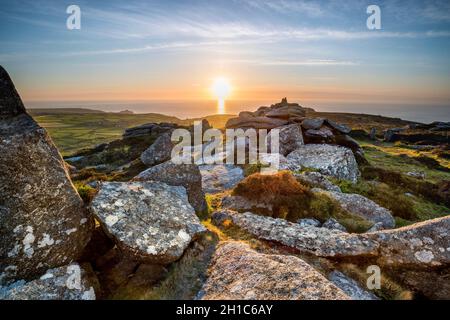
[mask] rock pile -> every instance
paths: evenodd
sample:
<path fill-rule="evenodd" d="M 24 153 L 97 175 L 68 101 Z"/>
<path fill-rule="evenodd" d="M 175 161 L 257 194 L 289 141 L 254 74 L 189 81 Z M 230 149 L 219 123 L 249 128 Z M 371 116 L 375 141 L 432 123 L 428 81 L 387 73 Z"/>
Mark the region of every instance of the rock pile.
<path fill-rule="evenodd" d="M 286 156 L 291 152 L 295 150 L 305 143 L 308 144 L 330 144 L 339 145 L 351 149 L 359 163 L 366 163 L 363 151 L 357 142 L 349 136 L 351 130 L 348 126 L 340 124 L 325 118 L 307 118 L 307 112 L 311 112 L 311 109 L 305 108 L 295 103 L 288 103 L 286 98 L 283 98 L 281 102 L 268 107 L 260 107 L 256 112 L 241 112 L 237 118 L 229 119 L 225 128 L 239 128 L 246 129 L 250 128 L 259 129 L 266 129 L 270 130 L 275 128 L 280 129 L 280 148 L 279 153 Z"/>

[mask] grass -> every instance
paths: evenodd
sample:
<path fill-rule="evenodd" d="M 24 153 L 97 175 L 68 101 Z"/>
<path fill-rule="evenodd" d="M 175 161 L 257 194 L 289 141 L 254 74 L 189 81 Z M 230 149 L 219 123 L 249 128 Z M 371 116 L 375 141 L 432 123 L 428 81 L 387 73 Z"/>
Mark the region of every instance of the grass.
<path fill-rule="evenodd" d="M 83 184 L 77 184 L 75 185 L 80 196 L 86 204 L 89 204 L 91 202 L 97 191 L 93 188 L 87 185 Z"/>
<path fill-rule="evenodd" d="M 195 119 L 190 119 L 182 120 L 178 118 L 161 114 L 129 114 L 107 113 L 94 113 L 83 110 L 78 111 L 81 113 L 74 113 L 65 111 L 41 112 L 31 109 L 30 113 L 38 123 L 48 131 L 54 142 L 63 156 L 68 156 L 84 149 L 91 148 L 98 144 L 110 142 L 121 138 L 122 134 L 126 128 L 132 127 L 148 123 L 172 122 L 182 125 L 191 125 Z M 206 117 L 212 126 L 219 128 L 223 127 L 225 123 L 232 115 L 214 115 Z"/>
<path fill-rule="evenodd" d="M 360 180 L 357 184 L 353 184 L 346 181 L 341 181 L 334 179 L 334 183 L 338 185 L 343 192 L 360 194 L 372 200 L 378 204 L 390 210 L 395 218 L 398 227 L 410 224 L 414 222 L 426 220 L 448 215 L 450 211 L 445 205 L 437 203 L 425 197 L 418 192 L 422 188 L 428 191 L 431 191 L 431 195 L 437 196 L 430 189 L 429 183 L 415 181 L 416 179 L 405 177 L 398 173 L 381 170 L 382 175 L 372 175 L 381 169 L 370 167 L 362 169 L 364 178 Z M 410 193 L 411 191 L 415 194 Z"/>
<path fill-rule="evenodd" d="M 295 222 L 302 218 L 315 218 L 322 222 L 333 217 L 346 227 L 349 232 L 364 232 L 374 224 L 362 218 L 348 212 L 341 207 L 338 202 L 322 193 L 312 193 L 308 187 L 302 184 L 288 171 L 282 171 L 278 173 L 270 175 L 254 174 L 249 176 L 239 183 L 231 193 L 248 199 L 272 205 L 273 210 L 271 216 L 275 218 L 282 218 L 292 222 Z M 254 213 L 263 215 L 267 212 L 258 212 L 257 209 Z"/>
<path fill-rule="evenodd" d="M 380 143 L 376 145 L 367 143 L 363 141 L 359 141 L 363 147 L 366 158 L 372 166 L 379 167 L 405 174 L 409 172 L 425 172 L 425 180 L 434 183 L 444 180 L 450 180 L 450 160 L 439 157 L 439 156 L 431 150 L 429 151 L 418 151 L 402 145 L 390 143 Z M 429 163 L 433 160 L 436 162 L 442 167 L 441 170 L 436 170 L 440 167 L 431 168 L 424 163 Z M 427 161 L 427 158 L 433 159 Z"/>

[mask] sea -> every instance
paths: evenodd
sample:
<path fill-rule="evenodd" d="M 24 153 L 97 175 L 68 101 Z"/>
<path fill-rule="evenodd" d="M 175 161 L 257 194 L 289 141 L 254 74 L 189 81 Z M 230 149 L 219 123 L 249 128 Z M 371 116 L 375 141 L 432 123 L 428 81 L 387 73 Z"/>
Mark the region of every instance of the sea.
<path fill-rule="evenodd" d="M 182 101 L 152 100 L 150 101 L 31 101 L 25 102 L 26 108 L 82 108 L 98 110 L 109 112 L 118 112 L 126 110 L 139 114 L 146 113 L 159 113 L 167 115 L 175 116 L 181 119 L 201 117 L 216 114 L 218 114 L 218 105 L 217 101 Z M 331 103 L 327 102 L 313 103 L 303 103 L 300 101 L 289 101 L 296 102 L 305 107 L 309 107 L 321 112 L 336 112 L 357 113 L 379 115 L 417 122 L 426 123 L 430 123 L 434 121 L 439 121 L 450 122 L 450 100 L 448 105 L 418 104 L 401 104 L 359 103 Z M 232 100 L 225 103 L 225 114 L 237 114 L 241 111 L 253 111 L 262 106 L 270 106 L 275 101 L 253 100 Z"/>

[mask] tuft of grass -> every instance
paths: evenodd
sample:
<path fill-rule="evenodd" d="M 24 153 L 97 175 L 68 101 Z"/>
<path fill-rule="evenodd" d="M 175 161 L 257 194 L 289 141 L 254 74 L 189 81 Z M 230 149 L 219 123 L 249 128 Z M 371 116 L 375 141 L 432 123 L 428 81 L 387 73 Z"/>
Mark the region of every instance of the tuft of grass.
<path fill-rule="evenodd" d="M 86 204 L 89 204 L 91 202 L 97 191 L 97 190 L 87 185 L 81 184 L 76 184 L 77 191 L 80 196 Z"/>
<path fill-rule="evenodd" d="M 232 192 L 233 195 L 236 195 L 260 202 L 271 204 L 273 209 L 272 216 L 278 218 L 294 219 L 299 213 L 308 209 L 311 197 L 312 196 L 309 188 L 299 183 L 291 173 L 287 171 L 282 171 L 275 174 L 267 175 L 256 173 L 247 177 L 236 186 Z"/>
<path fill-rule="evenodd" d="M 208 209 L 208 217 L 213 212 L 220 209 L 222 194 L 218 193 L 220 194 L 207 194 L 206 193 L 205 198 L 207 205 Z"/>

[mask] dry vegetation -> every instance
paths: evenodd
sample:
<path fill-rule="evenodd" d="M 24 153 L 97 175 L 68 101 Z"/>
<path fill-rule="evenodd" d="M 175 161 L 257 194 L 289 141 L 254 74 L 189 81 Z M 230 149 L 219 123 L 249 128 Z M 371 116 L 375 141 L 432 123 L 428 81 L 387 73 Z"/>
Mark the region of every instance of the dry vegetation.
<path fill-rule="evenodd" d="M 290 221 L 295 222 L 302 218 L 315 218 L 322 222 L 330 218 L 335 218 L 351 232 L 364 232 L 373 225 L 369 222 L 344 210 L 336 201 L 321 193 L 312 193 L 308 187 L 302 184 L 288 171 L 282 171 L 272 175 L 267 175 L 256 173 L 249 176 L 237 185 L 233 191 L 233 195 L 238 195 L 248 199 L 272 205 L 272 217 L 285 219 Z"/>

